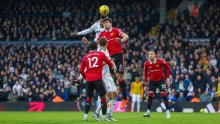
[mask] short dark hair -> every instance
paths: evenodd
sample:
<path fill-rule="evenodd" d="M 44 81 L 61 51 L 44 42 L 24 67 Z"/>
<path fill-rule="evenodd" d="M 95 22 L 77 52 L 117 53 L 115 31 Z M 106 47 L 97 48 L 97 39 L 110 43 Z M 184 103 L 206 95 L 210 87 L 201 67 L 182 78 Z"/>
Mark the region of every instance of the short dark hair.
<path fill-rule="evenodd" d="M 106 16 L 107 17 L 103 18 L 103 21 L 107 21 L 107 20 L 111 23 L 112 23 L 112 19 L 110 17 Z"/>
<path fill-rule="evenodd" d="M 104 19 L 108 16 L 105 15 L 102 15 L 101 14 L 100 19 Z"/>
<path fill-rule="evenodd" d="M 97 48 L 97 43 L 95 42 L 91 42 L 89 46 L 90 50 L 97 50 L 98 46 Z"/>
<path fill-rule="evenodd" d="M 99 39 L 99 42 L 100 46 L 105 46 L 107 44 L 107 40 L 106 37 L 103 37 Z"/>
<path fill-rule="evenodd" d="M 156 51 L 153 49 L 151 49 L 147 52 L 152 52 L 156 54 Z"/>

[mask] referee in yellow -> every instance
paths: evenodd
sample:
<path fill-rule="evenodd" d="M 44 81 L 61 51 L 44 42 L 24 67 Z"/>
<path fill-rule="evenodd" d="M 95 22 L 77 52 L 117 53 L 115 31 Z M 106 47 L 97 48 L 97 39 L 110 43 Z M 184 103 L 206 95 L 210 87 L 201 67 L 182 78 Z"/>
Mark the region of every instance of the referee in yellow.
<path fill-rule="evenodd" d="M 144 91 L 143 88 L 143 84 L 140 80 L 139 77 L 135 77 L 135 82 L 132 82 L 132 85 L 130 90 L 130 94 L 132 97 L 132 99 L 131 112 L 135 111 L 134 110 L 135 104 L 137 101 L 137 112 L 141 111 L 140 110 L 140 103 L 142 100 Z"/>

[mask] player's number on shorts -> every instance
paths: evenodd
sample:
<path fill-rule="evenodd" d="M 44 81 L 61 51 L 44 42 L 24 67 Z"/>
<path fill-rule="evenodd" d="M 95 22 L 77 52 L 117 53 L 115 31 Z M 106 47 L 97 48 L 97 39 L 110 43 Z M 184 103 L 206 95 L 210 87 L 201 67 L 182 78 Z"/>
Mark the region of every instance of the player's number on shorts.
<path fill-rule="evenodd" d="M 89 68 L 94 68 L 98 67 L 97 62 L 98 62 L 98 58 L 96 57 L 91 57 L 93 58 L 88 58 L 89 64 Z"/>

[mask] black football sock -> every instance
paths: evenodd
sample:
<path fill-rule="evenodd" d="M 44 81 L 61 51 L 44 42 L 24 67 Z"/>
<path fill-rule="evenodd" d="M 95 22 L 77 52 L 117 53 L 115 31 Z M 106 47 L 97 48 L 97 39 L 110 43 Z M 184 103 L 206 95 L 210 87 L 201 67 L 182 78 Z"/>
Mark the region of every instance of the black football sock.
<path fill-rule="evenodd" d="M 91 102 L 86 102 L 85 109 L 85 114 L 88 114 L 89 110 L 90 110 Z"/>
<path fill-rule="evenodd" d="M 151 110 L 152 103 L 153 97 L 154 96 L 148 96 L 147 105 L 147 109 L 150 110 Z"/>
<path fill-rule="evenodd" d="M 126 89 L 126 84 L 124 80 L 120 80 L 122 81 L 119 81 L 121 92 L 122 90 L 122 98 L 125 100 L 127 100 Z"/>

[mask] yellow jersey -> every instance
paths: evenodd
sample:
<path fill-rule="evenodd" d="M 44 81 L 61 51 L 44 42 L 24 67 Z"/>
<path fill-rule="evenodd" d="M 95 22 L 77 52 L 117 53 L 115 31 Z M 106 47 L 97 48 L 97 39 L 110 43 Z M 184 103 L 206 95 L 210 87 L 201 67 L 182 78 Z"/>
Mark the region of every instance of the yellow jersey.
<path fill-rule="evenodd" d="M 131 87 L 130 94 L 141 95 L 139 96 L 143 97 L 143 91 L 144 93 L 143 86 L 142 82 L 133 82 Z"/>

